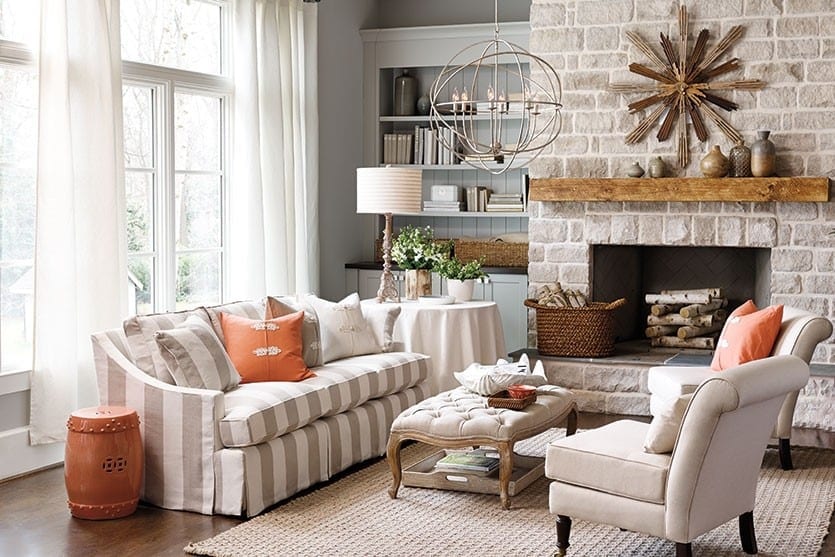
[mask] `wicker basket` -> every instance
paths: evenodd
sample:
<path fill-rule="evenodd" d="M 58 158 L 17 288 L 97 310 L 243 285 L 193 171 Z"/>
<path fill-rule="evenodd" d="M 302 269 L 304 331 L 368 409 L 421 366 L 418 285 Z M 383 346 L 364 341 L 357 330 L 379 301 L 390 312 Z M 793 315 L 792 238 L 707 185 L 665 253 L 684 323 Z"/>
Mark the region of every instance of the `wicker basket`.
<path fill-rule="evenodd" d="M 486 266 L 501 267 L 528 267 L 528 243 L 466 240 L 456 240 L 454 246 L 455 257 L 464 262 L 483 258 L 482 264 Z"/>
<path fill-rule="evenodd" d="M 611 355 L 614 347 L 614 322 L 613 311 L 626 303 L 626 299 L 622 298 L 609 303 L 591 302 L 587 307 L 568 308 L 545 306 L 538 304 L 536 300 L 530 299 L 524 301 L 525 306 L 536 309 L 537 349 L 543 355 L 577 357 L 601 357 Z"/>

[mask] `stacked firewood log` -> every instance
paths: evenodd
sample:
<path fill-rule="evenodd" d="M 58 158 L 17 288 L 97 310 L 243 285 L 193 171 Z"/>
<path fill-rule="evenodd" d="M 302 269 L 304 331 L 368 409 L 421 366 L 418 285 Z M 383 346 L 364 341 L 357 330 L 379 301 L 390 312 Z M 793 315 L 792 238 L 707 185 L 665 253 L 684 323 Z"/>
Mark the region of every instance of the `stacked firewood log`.
<path fill-rule="evenodd" d="M 646 336 L 650 338 L 652 347 L 690 348 L 711 350 L 715 348 L 716 339 L 720 333 L 727 315 L 726 307 L 728 302 L 719 287 L 690 290 L 664 290 L 657 294 L 646 294 L 645 299 L 646 303 L 651 304 L 650 313 L 647 318 Z"/>

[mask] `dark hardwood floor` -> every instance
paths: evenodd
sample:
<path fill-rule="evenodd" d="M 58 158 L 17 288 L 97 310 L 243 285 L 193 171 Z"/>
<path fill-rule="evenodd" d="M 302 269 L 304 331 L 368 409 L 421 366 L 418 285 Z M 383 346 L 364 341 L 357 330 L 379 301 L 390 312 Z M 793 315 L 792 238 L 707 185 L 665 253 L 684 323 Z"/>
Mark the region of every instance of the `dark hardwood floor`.
<path fill-rule="evenodd" d="M 201 515 L 194 513 L 167 510 L 141 505 L 134 515 L 117 520 L 91 521 L 72 518 L 67 507 L 62 466 L 0 483 L 0 555 L 17 557 L 30 556 L 104 557 L 109 556 L 184 556 L 183 549 L 188 543 L 211 537 L 241 522 L 239 518 Z M 797 430 L 793 433 L 792 444 L 835 448 L 835 433 L 815 430 Z M 580 414 L 579 428 L 593 428 L 623 417 L 592 414 Z M 832 536 L 833 526 L 832 522 L 820 556 L 835 557 L 835 541 Z M 339 476 L 354 471 L 350 469 Z"/>

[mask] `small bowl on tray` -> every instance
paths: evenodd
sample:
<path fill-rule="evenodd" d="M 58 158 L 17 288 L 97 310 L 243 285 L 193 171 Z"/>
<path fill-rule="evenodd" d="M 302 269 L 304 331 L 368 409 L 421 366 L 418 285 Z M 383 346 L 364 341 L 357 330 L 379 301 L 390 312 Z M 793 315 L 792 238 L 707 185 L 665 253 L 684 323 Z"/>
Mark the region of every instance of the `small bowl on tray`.
<path fill-rule="evenodd" d="M 533 395 L 536 393 L 536 387 L 529 385 L 517 384 L 507 386 L 507 390 L 511 398 L 518 399 L 523 399 Z"/>

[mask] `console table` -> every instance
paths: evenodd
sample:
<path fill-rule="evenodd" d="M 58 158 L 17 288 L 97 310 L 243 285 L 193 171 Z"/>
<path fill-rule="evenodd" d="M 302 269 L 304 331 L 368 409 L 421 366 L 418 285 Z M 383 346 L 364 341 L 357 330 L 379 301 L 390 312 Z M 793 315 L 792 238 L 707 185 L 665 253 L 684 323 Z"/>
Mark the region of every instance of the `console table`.
<path fill-rule="evenodd" d="M 416 302 L 405 301 L 400 303 L 401 313 L 396 322 L 393 338 L 399 349 L 429 355 L 432 359 L 432 372 L 429 379 L 433 395 L 460 386 L 452 374 L 464 369 L 474 362 L 487 364 L 494 363 L 498 358 L 507 357 L 501 319 L 496 302 L 489 301 L 476 301 L 443 305 L 433 305 Z M 362 304 L 374 304 L 375 300 L 364 300 Z"/>

